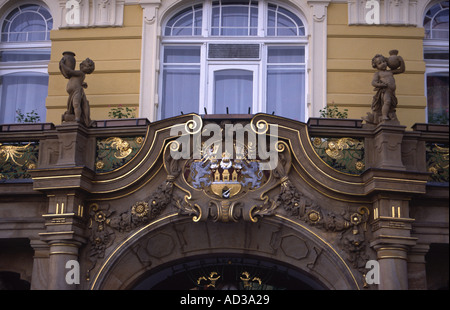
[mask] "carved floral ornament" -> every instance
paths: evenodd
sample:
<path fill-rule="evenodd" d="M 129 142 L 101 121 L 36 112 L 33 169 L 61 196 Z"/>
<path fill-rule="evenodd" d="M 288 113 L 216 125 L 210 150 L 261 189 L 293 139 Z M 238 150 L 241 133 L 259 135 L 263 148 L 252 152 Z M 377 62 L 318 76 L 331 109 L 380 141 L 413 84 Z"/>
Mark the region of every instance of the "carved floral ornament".
<path fill-rule="evenodd" d="M 237 222 L 242 220 L 253 223 L 266 216 L 273 216 L 278 213 L 294 218 L 318 229 L 338 234 L 338 243 L 343 248 L 354 268 L 364 270 L 367 259 L 365 237 L 366 227 L 369 217 L 369 208 L 362 206 L 355 208 L 349 206 L 338 213 L 323 207 L 317 202 L 305 196 L 296 186 L 289 175 L 292 165 L 293 156 L 289 141 L 271 134 L 272 127 L 264 119 L 248 126 L 249 135 L 254 134 L 257 142 L 248 140 L 243 143 L 234 135 L 229 135 L 230 124 L 225 121 L 219 124 L 219 139 L 211 139 L 211 135 L 199 136 L 207 127 L 199 116 L 193 120 L 178 126 L 179 133 L 165 144 L 162 154 L 167 179 L 145 199 L 134 203 L 125 211 L 111 210 L 109 204 L 100 205 L 96 203 L 91 205 L 90 226 L 91 230 L 90 247 L 90 254 L 93 264 L 89 270 L 95 267 L 96 261 L 104 257 L 105 249 L 112 245 L 117 233 L 128 233 L 153 221 L 165 212 L 178 211 L 179 216 L 190 216 L 193 221 Z M 257 146 L 262 143 L 275 152 L 276 160 L 265 158 Z M 192 143 L 198 138 L 198 148 L 193 147 L 183 156 L 173 156 L 185 148 L 187 140 Z M 262 169 L 269 161 L 272 169 Z M 227 142 L 231 147 L 225 148 Z M 231 143 L 227 138 L 232 137 Z"/>

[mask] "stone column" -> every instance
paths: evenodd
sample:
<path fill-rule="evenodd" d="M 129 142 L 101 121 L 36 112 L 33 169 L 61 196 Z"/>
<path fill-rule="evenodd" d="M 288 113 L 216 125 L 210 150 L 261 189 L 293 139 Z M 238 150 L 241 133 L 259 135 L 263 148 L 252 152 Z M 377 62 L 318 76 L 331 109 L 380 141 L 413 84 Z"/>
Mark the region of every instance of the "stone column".
<path fill-rule="evenodd" d="M 33 264 L 32 276 L 31 281 L 31 290 L 44 290 L 48 288 L 48 284 L 49 278 L 48 279 L 49 269 L 49 248 L 48 244 L 40 240 L 30 240 L 30 246 L 34 249 Z"/>
<path fill-rule="evenodd" d="M 87 242 L 85 231 L 86 224 L 83 200 L 83 193 L 75 190 L 73 191 L 60 190 L 48 195 L 49 201 L 48 213 L 43 215 L 45 219 L 46 228 L 46 232 L 40 233 L 41 240 L 47 243 L 49 247 L 48 285 L 47 289 L 54 290 L 69 290 L 78 289 L 79 278 L 81 282 L 80 271 L 80 266 L 78 258 L 79 248 Z M 69 272 L 68 282 L 66 278 Z"/>
<path fill-rule="evenodd" d="M 426 265 L 425 256 L 429 250 L 429 245 L 425 244 L 417 244 L 409 251 L 408 256 L 408 283 L 409 289 L 416 290 L 427 290 L 426 269 Z"/>
<path fill-rule="evenodd" d="M 384 193 L 378 195 L 374 203 L 374 219 L 371 224 L 374 238 L 370 244 L 377 253 L 377 259 L 379 263 L 380 271 L 380 282 L 378 288 L 382 290 L 408 290 L 408 270 L 407 266 L 408 254 L 409 249 L 416 244 L 417 238 L 411 237 L 410 233 L 414 219 L 409 218 L 409 198 L 390 194 Z"/>
<path fill-rule="evenodd" d="M 82 243 L 62 239 L 64 240 L 53 240 L 49 242 L 50 246 L 49 258 L 49 276 L 48 289 L 53 290 L 70 290 L 77 289 L 78 287 L 80 276 L 78 258 L 78 250 L 81 244 Z"/>
<path fill-rule="evenodd" d="M 380 280 L 379 289 L 384 290 L 407 290 L 408 288 L 407 252 L 407 246 L 400 244 L 381 243 L 374 246 L 374 247 L 377 252 L 377 259 L 379 263 L 380 271 Z"/>
<path fill-rule="evenodd" d="M 90 169 L 94 167 L 95 147 L 95 137 L 89 137 L 89 129 L 83 125 L 73 122 L 65 122 L 61 125 L 56 126 L 56 132 L 58 140 L 51 143 L 58 146 L 57 161 L 48 162 L 45 168 L 37 169 L 31 172 L 33 180 L 33 189 L 45 193 L 48 200 L 47 213 L 42 215 L 45 221 L 46 232 L 39 233 L 40 240 L 48 245 L 48 266 L 46 272 L 48 283 L 47 289 L 55 290 L 60 289 L 75 289 L 79 287 L 71 281 L 67 282 L 65 277 L 69 271 L 79 272 L 73 269 L 79 267 L 78 259 L 79 248 L 87 242 L 86 230 L 87 222 L 84 202 L 88 193 L 94 172 Z M 67 265 L 69 261 L 73 261 L 76 263 Z"/>

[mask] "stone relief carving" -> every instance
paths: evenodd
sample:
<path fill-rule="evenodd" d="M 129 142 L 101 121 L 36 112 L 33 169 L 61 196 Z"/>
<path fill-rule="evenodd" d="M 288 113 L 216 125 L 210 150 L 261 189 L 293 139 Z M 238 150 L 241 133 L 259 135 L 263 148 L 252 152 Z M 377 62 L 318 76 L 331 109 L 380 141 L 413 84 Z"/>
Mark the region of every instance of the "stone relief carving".
<path fill-rule="evenodd" d="M 291 159 L 291 155 L 286 143 L 278 140 L 275 147 L 278 153 L 278 163 L 273 171 L 260 171 L 259 161 L 246 158 L 246 150 L 240 158 L 232 159 L 225 156 L 218 160 L 216 156 L 205 156 L 199 161 L 186 160 L 184 164 L 188 171 L 188 177 L 180 180 L 180 187 L 185 188 L 190 194 L 176 198 L 176 206 L 179 210 L 180 214 L 192 216 L 194 221 L 206 220 L 211 217 L 214 221 L 224 222 L 237 221 L 241 218 L 247 221 L 257 222 L 257 217 L 272 215 L 277 205 L 264 193 L 278 186 L 289 170 Z M 238 198 L 245 195 L 250 198 L 245 202 Z"/>
<path fill-rule="evenodd" d="M 181 146 L 173 140 L 165 145 L 163 155 L 164 165 L 167 175 L 166 179 L 147 199 L 133 203 L 128 209 L 120 213 L 109 209 L 108 205 L 100 205 L 94 203 L 91 207 L 90 224 L 91 233 L 89 255 L 93 264 L 89 271 L 94 268 L 97 260 L 104 258 L 105 250 L 113 243 L 117 233 L 125 234 L 149 223 L 170 207 L 178 211 L 180 216 L 190 216 L 194 222 L 211 220 L 215 222 L 237 222 L 241 220 L 249 222 L 257 222 L 259 218 L 274 215 L 279 212 L 321 230 L 337 234 L 337 243 L 347 255 L 347 259 L 355 269 L 365 272 L 365 264 L 369 258 L 367 252 L 369 248 L 365 236 L 369 214 L 369 208 L 362 206 L 356 209 L 348 207 L 338 212 L 323 207 L 316 201 L 307 197 L 296 187 L 289 174 L 292 164 L 292 156 L 289 144 L 281 140 L 276 141 L 278 160 L 273 170 L 266 171 L 267 175 L 261 176 L 253 163 L 258 163 L 243 157 L 240 162 L 226 157 L 219 159 L 213 156 L 196 161 L 192 159 L 174 159 L 169 150 L 176 150 Z M 316 251 L 314 257 L 319 256 L 321 251 L 316 249 L 308 249 Z M 314 268 L 314 260 L 309 263 L 309 268 Z M 216 184 L 221 190 L 211 189 Z"/>
<path fill-rule="evenodd" d="M 115 238 L 116 232 L 125 233 L 147 224 L 152 220 L 158 217 L 168 205 L 174 202 L 172 197 L 173 193 L 174 181 L 180 172 L 177 161 L 167 157 L 167 170 L 174 174 L 168 174 L 165 182 L 158 187 L 145 201 L 139 201 L 135 203 L 127 210 L 117 214 L 115 210 L 110 210 L 110 205 L 103 205 L 99 206 L 96 202 L 90 206 L 90 222 L 89 226 L 90 232 L 90 239 L 89 255 L 92 265 L 89 269 L 88 273 L 94 268 L 98 259 L 104 258 L 105 251 L 113 242 Z"/>
<path fill-rule="evenodd" d="M 366 252 L 368 245 L 366 241 L 365 234 L 370 213 L 368 207 L 360 207 L 357 211 L 343 210 L 339 213 L 324 209 L 316 202 L 306 197 L 287 179 L 282 185 L 281 192 L 275 198 L 276 204 L 283 207 L 286 212 L 291 216 L 303 221 L 310 225 L 326 231 L 339 232 L 339 244 L 347 254 L 347 258 L 351 263 L 354 268 L 364 272 L 366 263 L 369 258 Z"/>

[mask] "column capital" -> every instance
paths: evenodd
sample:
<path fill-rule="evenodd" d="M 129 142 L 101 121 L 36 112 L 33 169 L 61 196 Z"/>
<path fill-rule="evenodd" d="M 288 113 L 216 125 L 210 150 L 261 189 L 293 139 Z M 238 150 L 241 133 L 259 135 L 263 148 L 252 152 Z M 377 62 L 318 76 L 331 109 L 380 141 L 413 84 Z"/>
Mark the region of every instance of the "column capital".
<path fill-rule="evenodd" d="M 312 12 L 314 21 L 318 22 L 322 22 L 326 19 L 327 11 L 327 7 L 331 1 L 332 0 L 309 0 L 307 2 L 310 7 L 312 7 Z"/>
<path fill-rule="evenodd" d="M 143 8 L 144 14 L 143 18 L 144 18 L 145 23 L 149 24 L 153 24 L 156 21 L 157 17 L 157 10 L 162 2 L 159 0 L 140 0 L 139 3 L 142 8 Z"/>
<path fill-rule="evenodd" d="M 408 236 L 392 235 L 385 235 L 379 234 L 376 239 L 370 242 L 370 246 L 374 248 L 377 252 L 382 251 L 388 249 L 392 249 L 390 250 L 397 249 L 403 251 L 403 250 L 408 251 L 410 247 L 414 246 L 417 242 L 418 238 Z"/>
<path fill-rule="evenodd" d="M 415 263 L 421 263 L 425 264 L 426 263 L 425 258 L 425 256 L 428 252 L 430 248 L 430 244 L 416 244 L 409 249 L 408 258 L 408 262 Z"/>
<path fill-rule="evenodd" d="M 87 242 L 86 229 L 87 222 L 86 209 L 84 201 L 84 192 L 77 190 L 55 190 L 47 195 L 48 199 L 48 208 L 47 213 L 42 215 L 45 220 L 46 231 L 39 234 L 42 241 L 46 242 L 52 246 L 56 243 L 70 244 L 78 247 Z"/>

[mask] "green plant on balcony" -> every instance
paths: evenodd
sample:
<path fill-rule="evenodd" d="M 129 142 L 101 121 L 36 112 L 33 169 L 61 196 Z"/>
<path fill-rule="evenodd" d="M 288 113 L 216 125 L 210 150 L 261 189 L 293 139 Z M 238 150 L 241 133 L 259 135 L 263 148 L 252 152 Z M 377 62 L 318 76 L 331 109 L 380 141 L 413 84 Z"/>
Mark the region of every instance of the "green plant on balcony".
<path fill-rule="evenodd" d="M 136 109 L 135 107 L 131 108 L 127 107 L 123 107 L 122 105 L 118 105 L 118 107 L 111 108 L 111 109 L 108 113 L 108 117 L 112 119 L 120 119 L 135 118 L 136 116 Z"/>
<path fill-rule="evenodd" d="M 319 110 L 321 119 L 322 118 L 329 118 L 346 119 L 348 116 L 348 109 L 344 109 L 343 112 L 339 111 L 338 107 L 333 103 L 332 107 L 328 106 L 328 105 L 323 109 Z"/>
<path fill-rule="evenodd" d="M 16 122 L 19 123 L 36 123 L 40 121 L 40 117 L 36 111 L 34 110 L 30 111 L 32 112 L 22 113 L 21 109 L 17 109 L 16 112 Z"/>

